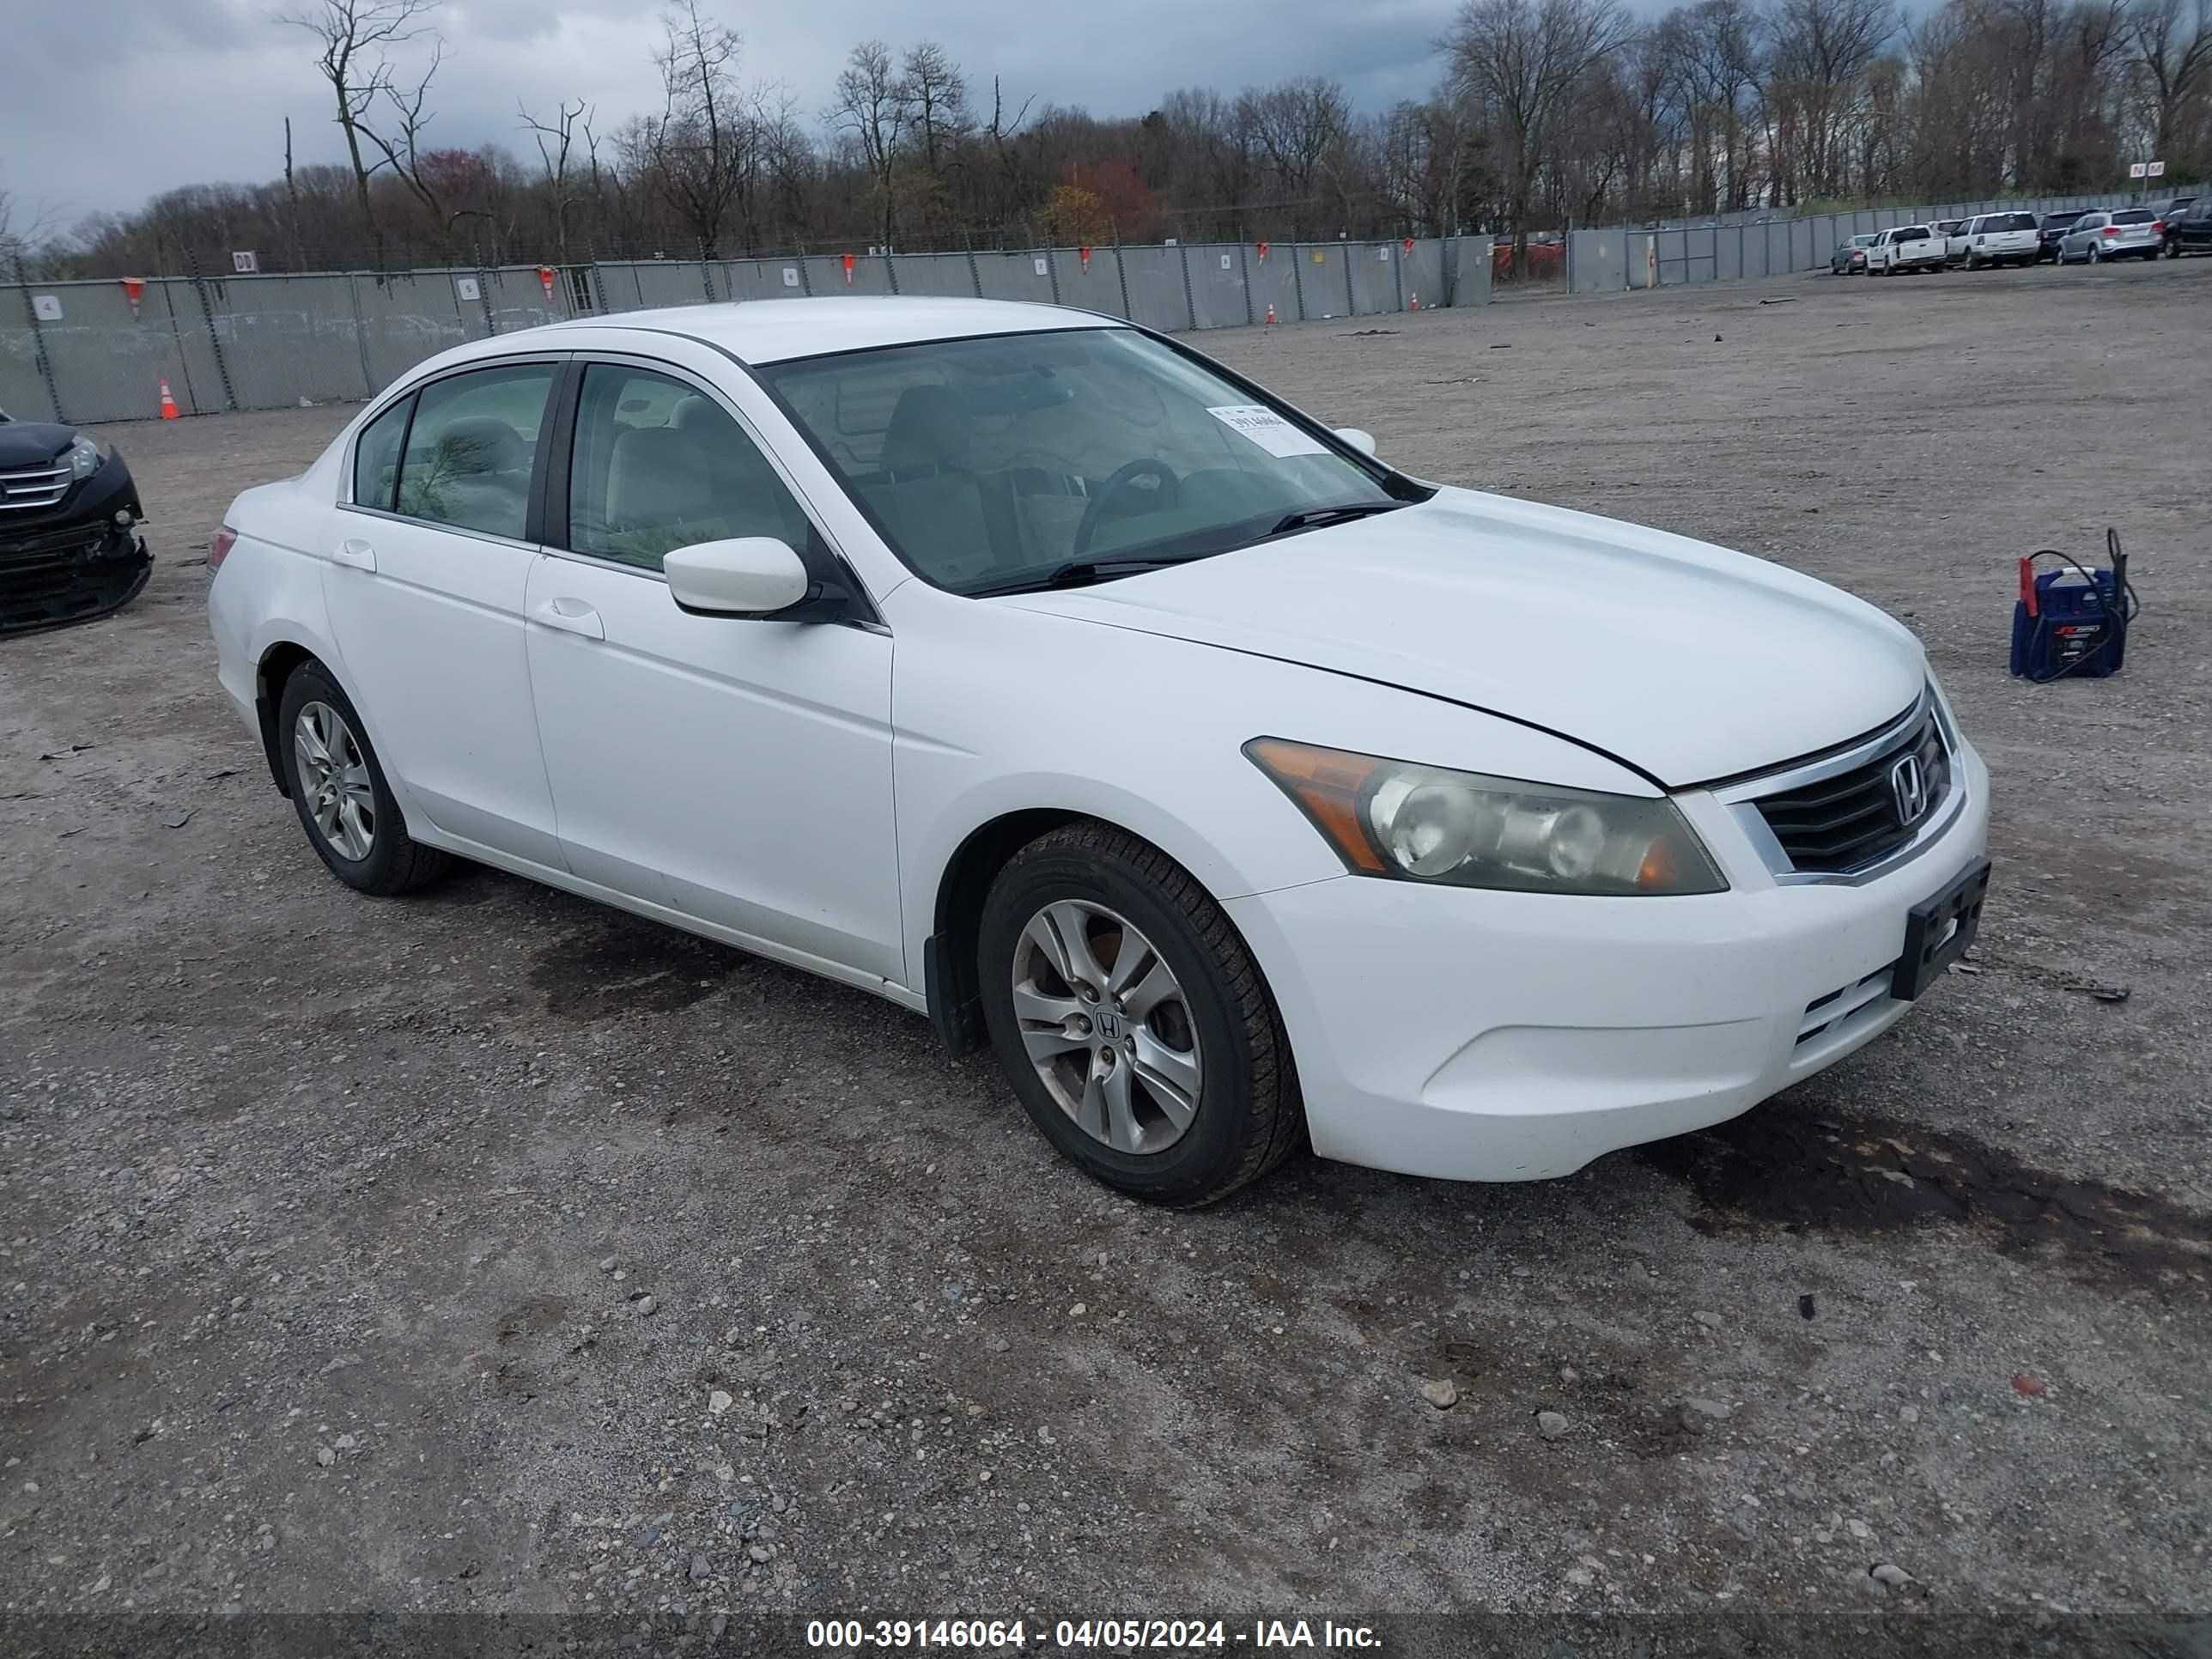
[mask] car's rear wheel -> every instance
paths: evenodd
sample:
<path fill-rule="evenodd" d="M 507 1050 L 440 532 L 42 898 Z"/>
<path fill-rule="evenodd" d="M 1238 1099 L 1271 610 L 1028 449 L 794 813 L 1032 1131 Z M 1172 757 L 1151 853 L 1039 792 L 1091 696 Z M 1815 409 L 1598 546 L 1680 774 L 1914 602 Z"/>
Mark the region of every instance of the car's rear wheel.
<path fill-rule="evenodd" d="M 279 707 L 280 750 L 291 798 L 310 844 L 334 875 L 355 890 L 377 896 L 396 896 L 424 885 L 443 873 L 449 863 L 447 854 L 412 840 L 356 710 L 320 664 L 309 661 L 295 671 L 285 684 Z"/>
<path fill-rule="evenodd" d="M 1014 855 L 992 884 L 981 920 L 977 963 L 988 1031 L 1010 1080 L 1033 1121 L 1058 1150 L 1102 1182 L 1154 1202 L 1188 1206 L 1214 1201 L 1270 1170 L 1305 1140 L 1303 1110 L 1286 1033 L 1257 965 L 1229 917 L 1192 876 L 1157 848 L 1103 823 L 1076 823 L 1048 834 Z"/>

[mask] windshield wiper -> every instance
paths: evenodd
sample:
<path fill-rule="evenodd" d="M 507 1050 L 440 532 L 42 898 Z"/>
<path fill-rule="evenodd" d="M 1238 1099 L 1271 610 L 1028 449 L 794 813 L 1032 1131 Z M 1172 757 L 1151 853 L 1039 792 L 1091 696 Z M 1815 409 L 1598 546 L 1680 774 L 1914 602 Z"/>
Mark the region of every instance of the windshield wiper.
<path fill-rule="evenodd" d="M 1297 510 L 1279 518 L 1267 532 L 1268 537 L 1279 536 L 1295 531 L 1353 520 L 1396 509 L 1411 503 L 1393 499 L 1319 505 Z"/>
<path fill-rule="evenodd" d="M 1206 553 L 1078 560 L 1067 562 L 1035 578 L 1000 584 L 974 591 L 971 598 L 1044 591 L 1079 586 L 1190 562 L 1210 556 Z"/>

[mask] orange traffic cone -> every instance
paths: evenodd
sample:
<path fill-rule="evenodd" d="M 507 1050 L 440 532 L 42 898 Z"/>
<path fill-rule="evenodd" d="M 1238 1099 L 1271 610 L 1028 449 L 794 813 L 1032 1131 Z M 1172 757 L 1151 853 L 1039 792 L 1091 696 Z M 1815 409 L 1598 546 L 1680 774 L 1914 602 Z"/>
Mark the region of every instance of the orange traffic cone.
<path fill-rule="evenodd" d="M 1265 325 L 1272 326 L 1277 324 L 1276 308 L 1271 301 L 1267 307 L 1265 322 Z"/>
<path fill-rule="evenodd" d="M 160 417 L 165 421 L 180 418 L 180 411 L 174 399 L 168 382 L 164 379 L 160 381 Z"/>

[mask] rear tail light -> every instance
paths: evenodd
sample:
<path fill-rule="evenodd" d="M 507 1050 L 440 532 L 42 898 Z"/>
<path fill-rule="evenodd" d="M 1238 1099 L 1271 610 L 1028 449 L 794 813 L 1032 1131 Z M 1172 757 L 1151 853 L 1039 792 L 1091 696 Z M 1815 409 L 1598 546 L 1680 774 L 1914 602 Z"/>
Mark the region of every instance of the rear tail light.
<path fill-rule="evenodd" d="M 2107 236 L 2117 236 L 2119 233 L 2118 228 L 2112 226 L 2102 227 L 2101 234 Z"/>
<path fill-rule="evenodd" d="M 2154 221 L 2148 228 L 2154 234 L 2162 234 L 2165 228 L 2164 222 Z"/>
<path fill-rule="evenodd" d="M 236 541 L 238 532 L 226 525 L 220 527 L 211 538 L 208 548 L 206 563 L 210 574 L 218 570 Z"/>

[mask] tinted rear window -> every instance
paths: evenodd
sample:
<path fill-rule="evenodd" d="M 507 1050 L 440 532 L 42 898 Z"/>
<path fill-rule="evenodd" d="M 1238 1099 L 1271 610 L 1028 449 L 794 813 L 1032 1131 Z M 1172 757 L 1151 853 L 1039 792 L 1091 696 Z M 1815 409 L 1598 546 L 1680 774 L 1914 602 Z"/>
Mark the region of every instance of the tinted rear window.
<path fill-rule="evenodd" d="M 1899 243 L 1918 240 L 1928 240 L 1929 234 L 1925 227 L 1911 227 L 1899 229 L 1894 234 L 1893 241 Z"/>
<path fill-rule="evenodd" d="M 2010 213 L 1988 216 L 1979 222 L 1978 229 L 1984 233 L 1994 233 L 2038 229 L 2038 222 L 2034 216 L 2026 213 Z"/>
<path fill-rule="evenodd" d="M 2155 216 L 2149 210 L 2135 209 L 2118 211 L 2112 216 L 2111 222 L 2116 225 L 2145 224 L 2154 222 Z"/>
<path fill-rule="evenodd" d="M 2047 228 L 2062 228 L 2071 225 L 2084 216 L 2079 211 L 2069 213 L 2055 213 L 2045 216 L 2042 225 Z"/>

